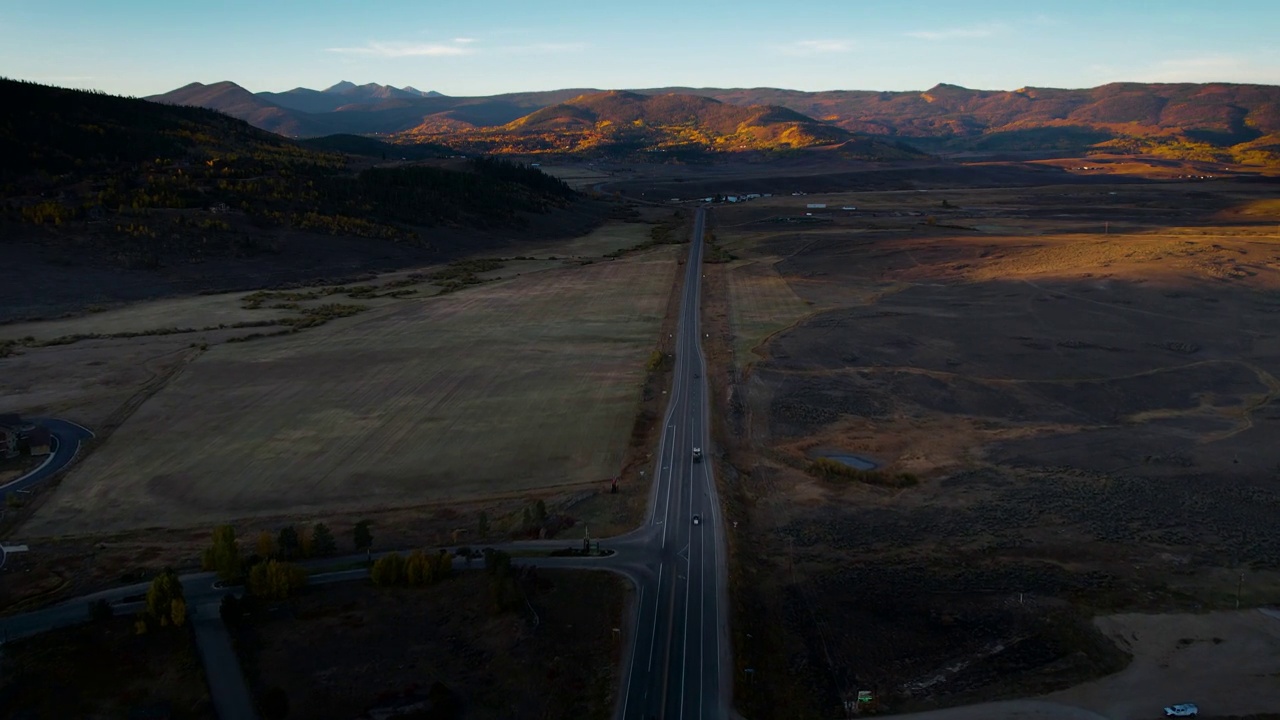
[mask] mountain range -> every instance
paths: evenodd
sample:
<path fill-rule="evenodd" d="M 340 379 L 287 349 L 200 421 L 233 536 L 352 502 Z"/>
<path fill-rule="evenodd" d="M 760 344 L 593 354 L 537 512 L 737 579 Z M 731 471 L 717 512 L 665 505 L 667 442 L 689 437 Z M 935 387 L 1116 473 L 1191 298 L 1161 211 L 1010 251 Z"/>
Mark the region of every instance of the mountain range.
<path fill-rule="evenodd" d="M 338 133 L 408 135 L 437 142 L 453 133 L 493 132 L 509 135 L 583 130 L 591 123 L 645 120 L 643 114 L 673 105 L 692 110 L 699 127 L 723 136 L 728 128 L 717 124 L 731 116 L 741 125 L 753 113 L 775 135 L 790 129 L 810 136 L 800 144 L 835 142 L 857 135 L 904 141 L 928 150 L 1075 150 L 1098 147 L 1129 151 L 1160 151 L 1214 160 L 1273 161 L 1280 157 L 1280 87 L 1267 85 L 1115 83 L 1087 89 L 1022 88 L 1012 91 L 986 91 L 941 84 L 922 92 L 833 91 L 811 92 L 768 88 L 734 89 L 673 87 L 609 93 L 589 88 L 475 97 L 452 97 L 413 89 L 343 82 L 321 91 L 299 88 L 281 93 L 252 93 L 229 81 L 210 85 L 195 83 L 148 100 L 217 109 L 273 132 L 299 137 Z M 638 110 L 641 97 L 681 97 Z M 601 113 L 602 102 L 613 109 Z"/>
<path fill-rule="evenodd" d="M 399 136 L 402 141 L 445 143 L 464 152 L 488 154 L 547 152 L 629 154 L 639 152 L 664 152 L 686 157 L 703 156 L 707 151 L 770 150 L 830 146 L 855 140 L 853 133 L 777 105 L 735 105 L 699 95 L 674 93 L 654 95 L 624 91 L 592 92 L 543 108 L 501 126 L 484 128 L 442 126 L 433 118 Z M 859 154 L 884 159 L 894 156 L 919 156 L 919 151 L 873 140 L 874 148 L 861 147 Z"/>
<path fill-rule="evenodd" d="M 269 92 L 253 93 L 232 82 L 225 81 L 207 85 L 195 82 L 164 94 L 150 96 L 144 99 L 168 104 L 193 105 L 218 110 L 275 133 L 293 137 L 312 137 L 341 133 L 366 134 L 389 134 L 409 130 L 419 126 L 429 118 L 443 126 L 465 128 L 503 125 L 541 108 L 576 97 L 588 90 L 569 90 L 464 98 L 448 97 L 435 92 L 373 84 L 359 85 L 344 81 L 323 90 L 300 88 L 278 93 Z"/>

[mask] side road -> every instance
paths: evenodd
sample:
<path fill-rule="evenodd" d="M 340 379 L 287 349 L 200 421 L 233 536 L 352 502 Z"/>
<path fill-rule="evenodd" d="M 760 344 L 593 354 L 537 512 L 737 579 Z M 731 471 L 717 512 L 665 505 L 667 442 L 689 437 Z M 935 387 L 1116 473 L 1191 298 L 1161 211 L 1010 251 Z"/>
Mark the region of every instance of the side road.
<path fill-rule="evenodd" d="M 0 618 L 0 643 L 34 635 L 88 621 L 90 603 L 105 600 L 116 614 L 130 614 L 141 608 L 150 583 L 138 583 L 88 594 L 61 602 L 42 609 Z M 513 554 L 512 563 L 516 565 L 553 568 L 598 569 L 611 570 L 632 579 L 647 570 L 631 545 L 634 541 L 620 539 L 603 547 L 610 555 L 583 557 L 530 557 L 516 554 L 532 551 L 549 551 L 576 546 L 573 541 L 536 541 L 498 544 L 487 546 Z M 317 585 L 368 578 L 369 567 L 350 567 L 367 561 L 366 553 L 311 560 L 298 563 L 311 573 L 307 584 Z M 183 574 L 180 578 L 188 607 L 197 607 L 210 603 L 219 603 L 228 592 L 239 593 L 241 588 L 221 586 L 213 572 Z M 483 568 L 483 560 L 456 563 L 455 569 Z M 390 550 L 371 554 L 373 560 L 394 552 L 407 552 L 403 550 Z M 325 568 L 344 567 L 348 569 L 330 572 Z M 455 554 L 458 548 L 442 548 Z"/>
<path fill-rule="evenodd" d="M 222 587 L 213 572 L 184 574 L 181 579 L 188 607 L 193 608 L 192 621 L 197 645 L 218 717 L 228 720 L 253 720 L 256 716 L 253 700 L 220 613 L 221 599 L 228 593 L 238 595 L 243 592 L 242 586 Z M 131 615 L 142 609 L 149 584 L 140 583 L 81 596 L 41 610 L 0 618 L 0 646 L 5 642 L 89 621 L 89 604 L 106 599 L 115 615 Z M 532 567 L 608 570 L 620 574 L 638 585 L 649 571 L 639 559 L 636 547 L 643 540 L 632 537 L 618 540 L 617 548 L 605 548 L 612 554 L 586 557 L 550 557 L 513 555 L 513 565 Z M 363 554 L 307 561 L 302 564 L 314 573 L 308 579 L 308 586 L 363 580 L 369 577 L 369 566 L 326 572 L 323 568 L 363 563 L 370 558 Z M 550 551 L 574 546 L 573 541 L 534 541 L 488 546 L 508 552 Z M 483 560 L 469 559 L 456 565 L 456 570 L 483 569 Z M 397 551 L 386 551 L 371 555 L 375 559 Z M 457 548 L 443 548 L 456 556 Z"/>

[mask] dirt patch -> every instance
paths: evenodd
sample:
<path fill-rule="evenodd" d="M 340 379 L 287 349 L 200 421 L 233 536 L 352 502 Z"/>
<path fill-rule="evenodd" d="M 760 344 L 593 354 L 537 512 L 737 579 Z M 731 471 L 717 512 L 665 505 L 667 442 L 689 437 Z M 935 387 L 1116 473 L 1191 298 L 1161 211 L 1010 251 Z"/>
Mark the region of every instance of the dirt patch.
<path fill-rule="evenodd" d="M 1093 710 L 1115 720 L 1136 720 L 1151 716 L 1162 706 L 1176 702 L 1195 702 L 1203 714 L 1211 716 L 1244 716 L 1272 712 L 1280 705 L 1280 620 L 1255 610 L 1186 615 L 1123 615 L 1100 617 L 1095 621 L 1099 629 L 1134 657 L 1124 672 L 1047 696 L 1046 700 L 1068 703 Z"/>
<path fill-rule="evenodd" d="M 357 717 L 370 708 L 405 706 L 440 682 L 461 706 L 464 718 L 607 718 L 612 716 L 622 635 L 620 631 L 626 592 L 623 581 L 607 573 L 536 571 L 519 582 L 528 604 L 517 611 L 494 615 L 489 606 L 488 577 L 482 572 L 461 571 L 452 578 L 426 589 L 377 589 L 359 584 L 341 585 L 306 594 L 264 620 L 236 633 L 237 646 L 256 691 L 273 686 L 285 690 L 293 715 L 319 720 Z"/>
<path fill-rule="evenodd" d="M 58 630 L 35 637 L 5 644 L 0 662 L 0 707 L 5 717 L 61 718 L 82 717 L 124 717 L 135 711 L 168 709 L 167 717 L 197 720 L 216 718 L 190 629 L 156 631 L 140 636 L 134 633 L 132 619 L 118 618 L 108 621 Z"/>

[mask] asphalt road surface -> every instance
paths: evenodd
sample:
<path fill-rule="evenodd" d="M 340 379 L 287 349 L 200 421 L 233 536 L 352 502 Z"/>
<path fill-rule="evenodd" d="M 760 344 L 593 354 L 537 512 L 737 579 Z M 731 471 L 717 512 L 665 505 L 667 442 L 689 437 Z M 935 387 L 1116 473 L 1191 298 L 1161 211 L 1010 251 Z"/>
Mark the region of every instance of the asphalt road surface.
<path fill-rule="evenodd" d="M 676 367 L 660 445 L 648 521 L 642 531 L 622 539 L 622 544 L 642 546 L 650 552 L 649 570 L 637 582 L 638 604 L 631 654 L 625 670 L 620 709 L 621 718 L 676 720 L 729 717 L 731 670 L 727 617 L 727 566 L 723 524 L 713 479 L 709 441 L 709 407 L 699 317 L 705 211 L 700 209 L 696 217 L 681 303 L 675 348 Z M 702 460 L 694 458 L 694 447 L 702 449 Z"/>

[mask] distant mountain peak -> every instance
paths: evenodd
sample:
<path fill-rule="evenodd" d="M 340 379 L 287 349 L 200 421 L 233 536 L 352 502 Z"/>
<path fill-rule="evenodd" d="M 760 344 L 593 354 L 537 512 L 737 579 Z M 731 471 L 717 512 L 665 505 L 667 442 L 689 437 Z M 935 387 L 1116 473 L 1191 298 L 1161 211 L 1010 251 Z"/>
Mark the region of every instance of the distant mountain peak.
<path fill-rule="evenodd" d="M 426 91 L 420 90 L 412 86 L 406 86 L 401 90 L 424 97 L 447 97 L 443 94 L 435 91 L 430 90 Z"/>
<path fill-rule="evenodd" d="M 343 80 L 322 91 L 328 93 L 340 93 L 349 91 L 357 88 L 357 85 L 349 81 Z"/>

